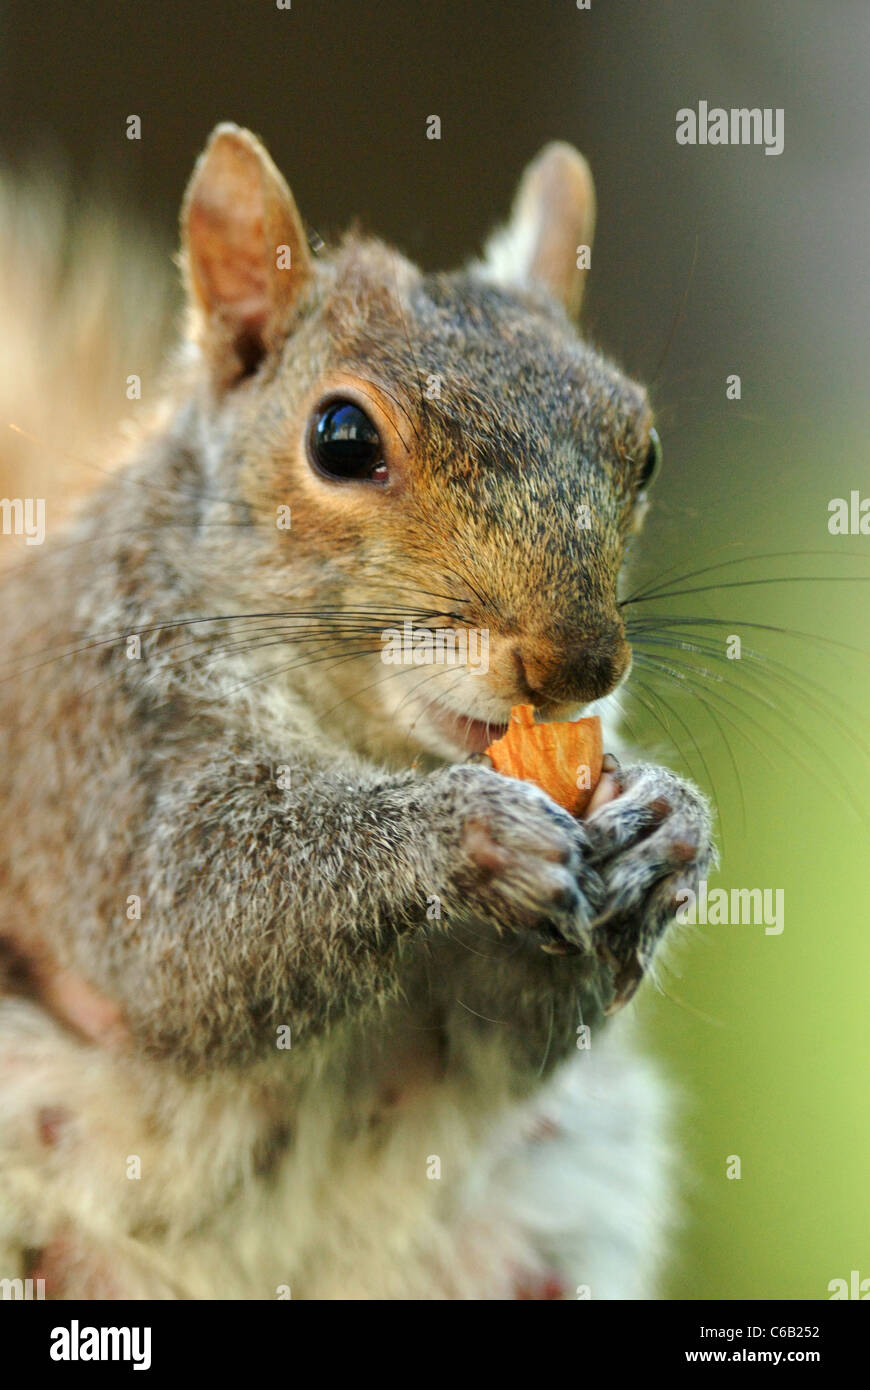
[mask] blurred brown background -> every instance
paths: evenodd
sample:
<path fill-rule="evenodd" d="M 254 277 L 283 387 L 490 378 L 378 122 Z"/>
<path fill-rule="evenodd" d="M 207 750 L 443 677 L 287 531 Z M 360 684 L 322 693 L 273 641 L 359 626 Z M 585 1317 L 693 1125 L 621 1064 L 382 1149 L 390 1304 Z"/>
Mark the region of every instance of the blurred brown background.
<path fill-rule="evenodd" d="M 0 2 L 0 163 L 17 168 L 48 159 L 66 166 L 84 208 L 101 188 L 172 250 L 178 204 L 194 158 L 215 121 L 231 118 L 258 131 L 289 179 L 305 218 L 326 238 L 355 216 L 428 267 L 451 265 L 473 251 L 506 210 L 521 167 L 548 138 L 571 139 L 590 157 L 600 198 L 586 325 L 594 339 L 653 387 L 666 457 L 644 548 L 646 574 L 772 551 L 823 552 L 726 571 L 720 578 L 816 574 L 816 582 L 696 595 L 693 609 L 735 625 L 747 618 L 867 648 L 868 538 L 830 538 L 826 502 L 870 485 L 868 462 L 868 277 L 864 245 L 870 220 L 870 7 L 856 0 L 826 7 L 804 0 L 594 0 L 588 12 L 568 0 L 293 0 L 290 12 L 267 0 L 88 0 Z M 699 929 L 664 979 L 674 998 L 648 996 L 640 1011 L 683 1088 L 688 1223 L 668 1288 L 676 1297 L 827 1297 L 827 1283 L 857 1267 L 870 1278 L 866 1175 L 870 1159 L 866 1096 L 867 1030 L 866 791 L 867 659 L 795 637 L 775 653 L 799 679 L 820 682 L 814 707 L 771 677 L 739 706 L 768 725 L 751 743 L 733 734 L 736 767 L 690 693 L 679 704 L 705 754 L 726 834 L 723 885 L 785 886 L 788 918 L 782 938 L 748 927 Z M 713 105 L 785 108 L 785 152 L 772 158 L 759 147 L 678 147 L 674 113 L 703 99 Z M 663 712 L 666 729 L 698 777 L 707 780 L 677 722 Z M 678 753 L 641 711 L 648 741 L 673 763 Z M 852 807 L 834 797 L 832 769 L 847 776 Z M 725 1181 L 725 1158 L 744 1155 L 742 1180 Z M 742 401 L 725 401 L 725 376 L 741 374 Z M 141 142 L 124 138 L 128 114 L 142 117 Z M 814 747 L 809 778 L 789 754 Z M 426 140 L 428 115 L 441 116 L 442 140 Z"/>
<path fill-rule="evenodd" d="M 291 11 L 279 11 L 272 0 L 148 0 L 56 0 L 50 7 L 6 0 L 0 7 L 0 151 L 8 162 L 47 150 L 60 152 L 85 190 L 99 177 L 169 237 L 190 165 L 214 122 L 231 118 L 260 132 L 289 179 L 305 216 L 325 234 L 357 216 L 429 266 L 451 263 L 468 253 L 505 209 L 522 164 L 550 137 L 572 139 L 592 161 L 600 195 L 600 221 L 590 302 L 593 323 L 610 348 L 643 376 L 654 370 L 688 279 L 697 237 L 700 250 L 687 313 L 670 356 L 665 382 L 705 358 L 698 388 L 738 358 L 757 406 L 773 413 L 788 393 L 859 369 L 843 350 L 844 330 L 864 327 L 866 276 L 849 276 L 870 208 L 867 174 L 869 10 L 858 0 L 824 10 L 808 0 L 619 0 L 597 0 L 584 12 L 571 0 L 440 0 L 293 0 Z M 674 140 L 674 111 L 703 97 L 713 104 L 785 107 L 785 153 L 766 158 L 761 149 L 680 148 Z M 125 140 L 125 117 L 132 112 L 143 118 L 142 141 Z M 443 140 L 425 140 L 425 117 L 435 112 L 442 118 Z"/>

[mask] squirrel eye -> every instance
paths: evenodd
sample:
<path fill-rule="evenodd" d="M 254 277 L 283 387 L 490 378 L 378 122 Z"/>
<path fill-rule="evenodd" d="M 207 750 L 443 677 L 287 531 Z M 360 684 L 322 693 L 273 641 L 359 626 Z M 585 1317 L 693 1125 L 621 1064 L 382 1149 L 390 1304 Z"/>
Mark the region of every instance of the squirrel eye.
<path fill-rule="evenodd" d="M 661 468 L 663 453 L 661 442 L 657 432 L 654 428 L 650 431 L 648 452 L 641 470 L 640 479 L 641 486 L 645 487 L 651 484 Z"/>
<path fill-rule="evenodd" d="M 340 481 L 386 481 L 388 474 L 382 442 L 377 429 L 366 413 L 354 402 L 347 400 L 333 400 L 319 408 L 314 418 L 309 439 L 309 454 L 314 467 L 327 478 Z"/>

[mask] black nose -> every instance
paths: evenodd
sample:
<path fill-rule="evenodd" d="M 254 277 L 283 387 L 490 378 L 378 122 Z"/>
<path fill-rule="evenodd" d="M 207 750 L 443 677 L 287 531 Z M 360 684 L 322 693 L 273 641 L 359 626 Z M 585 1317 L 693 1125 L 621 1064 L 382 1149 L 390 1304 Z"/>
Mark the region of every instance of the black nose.
<path fill-rule="evenodd" d="M 523 643 L 515 651 L 518 673 L 525 687 L 526 697 L 536 704 L 572 702 L 585 704 L 609 694 L 620 682 L 630 665 L 630 651 L 621 627 L 613 627 L 565 640 Z"/>

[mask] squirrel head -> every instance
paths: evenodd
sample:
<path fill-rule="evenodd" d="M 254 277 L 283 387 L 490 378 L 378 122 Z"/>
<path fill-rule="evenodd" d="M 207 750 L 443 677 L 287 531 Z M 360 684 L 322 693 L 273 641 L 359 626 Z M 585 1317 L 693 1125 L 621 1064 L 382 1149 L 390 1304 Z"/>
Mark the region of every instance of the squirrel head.
<path fill-rule="evenodd" d="M 198 426 L 211 487 L 245 506 L 252 525 L 234 530 L 220 567 L 224 602 L 313 615 L 286 632 L 301 653 L 298 680 L 330 688 L 383 734 L 447 757 L 485 747 L 518 703 L 535 704 L 542 718 L 564 718 L 614 689 L 631 665 L 616 589 L 628 537 L 640 524 L 659 450 L 646 393 L 579 337 L 576 325 L 594 226 L 594 192 L 586 161 L 568 145 L 549 144 L 525 171 L 507 227 L 493 237 L 482 260 L 452 274 L 426 274 L 381 242 L 352 234 L 326 254 L 313 255 L 290 190 L 256 137 L 236 126 L 220 125 L 195 168 L 182 210 L 182 256 L 199 381 Z"/>

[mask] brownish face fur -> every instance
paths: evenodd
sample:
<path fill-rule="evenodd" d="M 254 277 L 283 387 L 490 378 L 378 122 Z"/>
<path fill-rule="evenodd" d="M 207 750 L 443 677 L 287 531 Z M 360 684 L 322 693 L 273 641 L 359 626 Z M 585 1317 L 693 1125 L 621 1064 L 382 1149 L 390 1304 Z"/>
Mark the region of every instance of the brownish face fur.
<path fill-rule="evenodd" d="M 244 497 L 263 529 L 258 570 L 244 577 L 248 601 L 265 606 L 257 574 L 270 594 L 342 607 L 383 604 L 385 628 L 396 605 L 407 605 L 419 623 L 488 629 L 491 669 L 474 681 L 475 708 L 464 708 L 468 690 L 450 700 L 456 672 L 433 675 L 432 683 L 455 712 L 498 721 L 518 702 L 530 701 L 551 717 L 609 693 L 631 664 L 617 601 L 617 581 L 638 500 L 640 468 L 648 450 L 651 416 L 645 393 L 581 341 L 561 308 L 543 290 L 501 290 L 472 269 L 452 275 L 424 275 L 380 243 L 349 238 L 326 262 L 318 262 L 281 351 L 254 376 L 231 389 L 227 402 L 231 427 L 218 468 L 220 493 Z M 379 430 L 390 475 L 385 483 L 329 481 L 316 473 L 307 454 L 311 420 L 318 403 L 330 397 L 350 398 L 363 408 Z M 290 532 L 276 528 L 276 508 L 290 505 Z M 379 642 L 372 640 L 372 676 L 379 674 Z M 233 461 L 247 459 L 242 477 Z"/>

